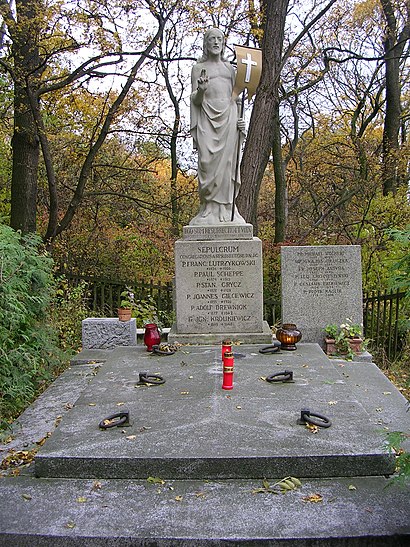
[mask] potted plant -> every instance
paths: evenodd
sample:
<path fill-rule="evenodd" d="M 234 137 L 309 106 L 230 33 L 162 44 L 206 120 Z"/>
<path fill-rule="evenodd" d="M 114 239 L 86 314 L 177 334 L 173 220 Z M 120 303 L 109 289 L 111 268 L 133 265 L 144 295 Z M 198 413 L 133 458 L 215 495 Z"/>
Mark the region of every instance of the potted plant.
<path fill-rule="evenodd" d="M 354 324 L 349 318 L 339 326 L 334 324 L 330 324 L 325 327 L 325 339 L 326 353 L 329 355 L 342 355 L 348 360 L 352 360 L 354 356 L 362 352 L 364 345 L 362 326 L 358 324 Z"/>
<path fill-rule="evenodd" d="M 135 306 L 135 299 L 133 291 L 129 287 L 125 287 L 127 288 L 120 294 L 121 297 L 120 306 L 117 311 L 118 313 L 118 317 L 120 321 L 129 321 L 132 315 L 132 311 Z"/>

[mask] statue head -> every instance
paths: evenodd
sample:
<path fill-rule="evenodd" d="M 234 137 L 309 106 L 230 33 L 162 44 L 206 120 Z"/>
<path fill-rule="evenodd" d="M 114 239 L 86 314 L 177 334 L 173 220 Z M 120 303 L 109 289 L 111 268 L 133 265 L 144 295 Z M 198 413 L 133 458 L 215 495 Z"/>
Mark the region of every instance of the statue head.
<path fill-rule="evenodd" d="M 204 33 L 203 42 L 203 54 L 199 61 L 199 62 L 203 62 L 207 60 L 209 55 L 209 38 L 214 35 L 218 35 L 222 38 L 222 42 L 221 59 L 225 60 L 224 56 L 225 46 L 225 38 L 223 33 L 220 29 L 216 28 L 210 28 Z"/>

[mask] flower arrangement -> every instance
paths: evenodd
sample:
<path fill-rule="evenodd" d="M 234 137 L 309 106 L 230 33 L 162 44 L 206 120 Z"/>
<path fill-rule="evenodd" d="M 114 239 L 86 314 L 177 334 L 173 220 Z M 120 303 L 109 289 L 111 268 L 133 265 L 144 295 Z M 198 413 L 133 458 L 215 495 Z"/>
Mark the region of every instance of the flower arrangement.
<path fill-rule="evenodd" d="M 360 353 L 364 349 L 363 330 L 362 325 L 353 323 L 350 319 L 346 319 L 346 322 L 339 326 L 335 324 L 328 324 L 324 329 L 326 336 L 326 353 L 332 355 L 343 355 L 346 360 L 352 360 L 356 354 Z"/>

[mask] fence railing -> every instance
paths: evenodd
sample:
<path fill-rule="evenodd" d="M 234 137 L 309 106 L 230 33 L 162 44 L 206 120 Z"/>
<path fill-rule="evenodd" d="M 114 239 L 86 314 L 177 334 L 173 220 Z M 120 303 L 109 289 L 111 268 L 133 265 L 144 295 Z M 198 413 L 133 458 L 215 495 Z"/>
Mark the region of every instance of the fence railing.
<path fill-rule="evenodd" d="M 76 285 L 84 280 L 88 286 L 88 307 L 93 311 L 97 311 L 107 316 L 116 316 L 121 297 L 121 292 L 129 285 L 134 291 L 136 300 L 146 300 L 149 294 L 155 302 L 158 310 L 171 314 L 173 309 L 173 283 L 166 283 L 114 281 L 90 276 L 80 276 L 68 273 L 64 273 L 70 284 Z M 388 357 L 393 358 L 400 352 L 402 343 L 399 326 L 400 320 L 400 304 L 405 295 L 403 292 L 383 292 L 379 291 L 364 294 L 363 301 L 364 333 L 366 338 L 371 340 L 371 348 L 384 348 Z M 280 320 L 281 302 L 265 298 L 264 307 L 264 318 L 270 326 Z"/>
<path fill-rule="evenodd" d="M 364 295 L 363 302 L 364 333 L 366 338 L 371 340 L 370 345 L 371 348 L 383 348 L 390 359 L 394 358 L 400 351 L 403 340 L 401 334 L 400 327 L 400 305 L 406 293 L 398 291 L 375 291 Z"/>
<path fill-rule="evenodd" d="M 150 296 L 154 301 L 158 310 L 171 313 L 173 308 L 173 288 L 172 283 L 157 284 L 152 282 L 138 282 L 114 281 L 96 277 L 77 275 L 64 272 L 63 274 L 71 285 L 77 286 L 82 281 L 87 283 L 88 296 L 87 297 L 87 306 L 92 311 L 97 311 L 107 316 L 116 316 L 121 299 L 121 293 L 129 286 L 133 289 L 136 300 L 147 300 Z"/>

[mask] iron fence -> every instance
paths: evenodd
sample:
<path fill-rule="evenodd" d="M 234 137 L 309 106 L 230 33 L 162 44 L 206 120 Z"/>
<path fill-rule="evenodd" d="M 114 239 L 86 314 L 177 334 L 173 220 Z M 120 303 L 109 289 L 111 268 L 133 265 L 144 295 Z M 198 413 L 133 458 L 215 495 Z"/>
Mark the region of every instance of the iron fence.
<path fill-rule="evenodd" d="M 108 317 L 116 316 L 121 299 L 121 294 L 128 286 L 133 290 L 136 300 L 145 300 L 152 298 L 156 305 L 157 309 L 168 313 L 172 313 L 173 305 L 173 288 L 172 283 L 161 283 L 133 281 L 115 281 L 91 276 L 79 275 L 65 272 L 61 273 L 68 281 L 71 285 L 76 286 L 81 282 L 87 283 L 87 297 L 86 295 L 87 306 L 91 311 L 100 313 Z"/>
<path fill-rule="evenodd" d="M 372 291 L 374 292 L 364 294 L 363 305 L 364 333 L 366 338 L 370 340 L 370 348 L 384 348 L 389 359 L 394 359 L 400 352 L 404 343 L 406 334 L 406 319 L 401 305 L 405 296 L 405 292 L 395 291 Z"/>
<path fill-rule="evenodd" d="M 83 281 L 87 283 L 88 291 L 88 306 L 90 310 L 108 316 L 116 316 L 121 298 L 121 294 L 127 286 L 132 287 L 136 300 L 145 300 L 150 296 L 154 301 L 158 310 L 171 316 L 173 308 L 173 283 L 163 283 L 124 281 L 115 281 L 89 276 L 82 276 L 64 272 L 66 279 L 74 286 Z M 364 333 L 366 338 L 371 340 L 370 348 L 384 348 L 388 357 L 393 358 L 401 351 L 406 332 L 400 328 L 403 317 L 401 310 L 401 304 L 405 294 L 401 292 L 378 291 L 364 294 L 363 300 Z M 264 304 L 264 318 L 270 326 L 280 321 L 280 313 L 281 305 L 280 301 L 266 298 Z"/>

